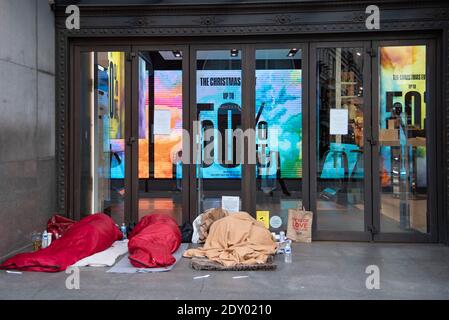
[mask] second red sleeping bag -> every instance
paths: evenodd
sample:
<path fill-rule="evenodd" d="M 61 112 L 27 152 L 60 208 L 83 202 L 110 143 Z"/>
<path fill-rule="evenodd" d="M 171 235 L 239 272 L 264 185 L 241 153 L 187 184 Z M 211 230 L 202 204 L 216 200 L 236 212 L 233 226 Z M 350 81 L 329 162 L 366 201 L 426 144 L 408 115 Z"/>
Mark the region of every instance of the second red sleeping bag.
<path fill-rule="evenodd" d="M 136 226 L 130 234 L 128 246 L 130 263 L 135 267 L 142 268 L 166 267 L 175 263 L 175 259 L 172 254 L 178 249 L 181 243 L 181 233 L 175 220 L 168 215 L 155 213 L 144 217 Z"/>

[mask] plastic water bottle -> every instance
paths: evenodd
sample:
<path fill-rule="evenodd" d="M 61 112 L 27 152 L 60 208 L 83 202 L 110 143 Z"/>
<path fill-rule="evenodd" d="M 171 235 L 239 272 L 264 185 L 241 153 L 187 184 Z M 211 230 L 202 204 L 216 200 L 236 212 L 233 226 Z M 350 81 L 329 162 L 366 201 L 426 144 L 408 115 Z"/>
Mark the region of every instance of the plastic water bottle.
<path fill-rule="evenodd" d="M 48 234 L 46 230 L 45 230 L 43 234 L 42 235 L 42 243 L 41 247 L 43 248 L 47 248 L 48 246 Z"/>
<path fill-rule="evenodd" d="M 127 228 L 125 224 L 126 223 L 122 223 L 120 230 L 121 230 L 123 236 L 123 240 L 127 239 Z"/>
<path fill-rule="evenodd" d="M 282 254 L 283 253 L 284 253 L 286 242 L 285 232 L 284 231 L 280 231 L 279 238 L 279 248 L 278 252 Z"/>
<path fill-rule="evenodd" d="M 47 247 L 49 247 L 51 245 L 52 241 L 52 233 L 47 233 Z"/>
<path fill-rule="evenodd" d="M 284 231 L 280 231 L 280 243 L 284 243 L 286 240 L 285 232 Z"/>
<path fill-rule="evenodd" d="M 291 240 L 288 240 L 284 249 L 284 262 L 287 263 L 292 263 L 292 253 L 291 244 Z"/>

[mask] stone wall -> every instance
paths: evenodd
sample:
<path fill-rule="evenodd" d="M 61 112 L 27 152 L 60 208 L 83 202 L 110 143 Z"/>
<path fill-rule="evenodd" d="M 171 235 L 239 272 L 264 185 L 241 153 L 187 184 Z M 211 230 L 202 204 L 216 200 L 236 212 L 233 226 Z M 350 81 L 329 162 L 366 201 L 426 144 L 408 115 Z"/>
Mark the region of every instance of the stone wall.
<path fill-rule="evenodd" d="M 56 211 L 55 152 L 55 98 L 54 17 L 47 0 L 0 0 L 0 260 L 30 244 L 30 236 L 33 231 L 43 231 L 49 217 Z"/>

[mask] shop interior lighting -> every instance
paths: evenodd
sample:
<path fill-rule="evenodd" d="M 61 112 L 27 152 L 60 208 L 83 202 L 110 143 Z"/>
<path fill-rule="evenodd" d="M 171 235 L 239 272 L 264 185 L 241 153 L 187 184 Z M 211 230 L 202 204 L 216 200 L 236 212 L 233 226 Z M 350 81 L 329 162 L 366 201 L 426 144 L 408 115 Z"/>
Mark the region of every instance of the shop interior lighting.
<path fill-rule="evenodd" d="M 290 57 L 294 57 L 298 51 L 298 50 L 297 48 L 293 48 L 288 52 L 287 56 Z"/>
<path fill-rule="evenodd" d="M 178 50 L 173 50 L 175 51 L 172 51 L 174 56 L 177 58 L 181 58 L 182 57 L 182 53 Z"/>

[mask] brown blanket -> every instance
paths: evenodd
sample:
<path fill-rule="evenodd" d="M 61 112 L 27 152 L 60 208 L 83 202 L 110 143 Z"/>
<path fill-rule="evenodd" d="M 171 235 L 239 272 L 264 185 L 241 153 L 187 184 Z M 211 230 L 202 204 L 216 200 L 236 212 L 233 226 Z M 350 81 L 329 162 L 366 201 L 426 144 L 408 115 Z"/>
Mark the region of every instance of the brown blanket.
<path fill-rule="evenodd" d="M 205 244 L 202 248 L 188 250 L 184 253 L 184 257 L 206 257 L 225 266 L 233 266 L 237 264 L 244 264 L 248 265 L 262 263 L 266 263 L 269 256 L 275 254 L 276 250 L 276 245 L 271 236 L 269 230 L 264 227 L 263 224 L 257 221 L 246 212 L 238 212 L 227 216 L 214 222 L 211 227 L 210 231 Z"/>

